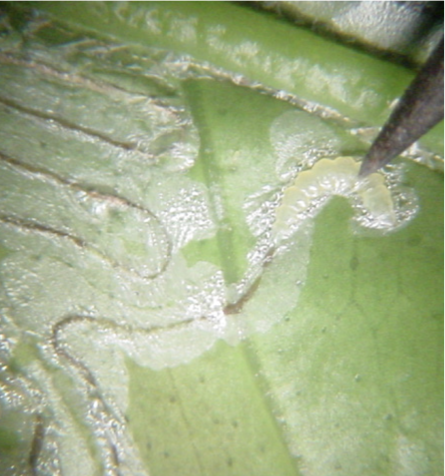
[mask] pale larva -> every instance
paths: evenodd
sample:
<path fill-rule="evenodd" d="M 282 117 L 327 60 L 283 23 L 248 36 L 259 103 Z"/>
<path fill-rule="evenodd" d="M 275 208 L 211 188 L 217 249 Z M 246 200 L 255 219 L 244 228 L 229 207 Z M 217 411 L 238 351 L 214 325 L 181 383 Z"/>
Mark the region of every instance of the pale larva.
<path fill-rule="evenodd" d="M 334 195 L 348 197 L 357 199 L 367 216 L 368 226 L 373 228 L 388 229 L 396 225 L 396 216 L 392 196 L 385 183 L 382 173 L 374 173 L 365 178 L 358 178 L 360 164 L 351 157 L 339 157 L 335 159 L 321 159 L 310 169 L 300 173 L 289 187 L 284 190 L 280 205 L 276 209 L 275 219 L 272 229 L 272 238 L 275 244 L 293 234 L 304 220 L 311 216 L 325 204 Z"/>

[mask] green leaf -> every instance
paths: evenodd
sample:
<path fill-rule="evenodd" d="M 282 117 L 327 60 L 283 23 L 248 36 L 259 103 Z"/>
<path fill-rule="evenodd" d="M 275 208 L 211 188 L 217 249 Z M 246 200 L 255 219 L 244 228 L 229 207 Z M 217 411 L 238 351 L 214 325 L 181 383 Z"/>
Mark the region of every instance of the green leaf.
<path fill-rule="evenodd" d="M 344 115 L 368 125 L 381 125 L 388 116 L 388 107 L 402 92 L 412 79 L 412 72 L 404 68 L 328 41 L 305 29 L 298 29 L 287 23 L 278 21 L 266 15 L 231 4 L 216 2 L 147 2 L 142 6 L 135 2 L 102 2 L 86 7 L 80 2 L 71 2 L 67 5 L 56 2 L 39 2 L 37 7 L 53 14 L 58 19 L 80 25 L 122 41 L 165 48 L 181 53 L 187 53 L 199 60 L 206 61 L 286 93 L 294 93 L 301 99 L 330 107 Z M 423 139 L 428 146 L 443 155 L 443 127 L 438 126 Z"/>
<path fill-rule="evenodd" d="M 348 229 L 348 215 L 342 202 L 334 203 L 318 217 L 314 238 L 307 282 L 298 305 L 287 320 L 275 326 L 267 336 L 255 336 L 249 342 L 249 347 L 259 363 L 263 378 L 267 381 L 274 406 L 280 409 L 290 444 L 304 459 L 308 474 L 331 474 L 335 471 L 345 474 L 439 474 L 441 470 L 441 447 L 443 371 L 442 250 L 438 244 L 442 242 L 441 219 L 441 178 L 413 164 L 408 176 L 421 201 L 421 211 L 411 225 L 388 237 L 370 238 L 352 237 Z"/>
<path fill-rule="evenodd" d="M 26 474 L 277 475 L 442 475 L 443 369 L 443 175 L 425 166 L 400 159 L 384 173 L 400 226 L 390 230 L 366 229 L 366 219 L 375 225 L 354 194 L 334 198 L 318 208 L 325 198 L 319 195 L 289 238 L 274 242 L 271 233 L 278 208 L 293 206 L 282 197 L 302 171 L 328 180 L 330 198 L 336 186 L 336 171 L 327 176 L 313 165 L 326 156 L 335 165 L 337 156 L 362 156 L 368 144 L 352 132 L 347 118 L 379 125 L 388 113 L 387 104 L 402 91 L 412 74 L 393 65 L 321 39 L 312 34 L 232 4 L 207 2 L 83 3 L 48 3 L 36 3 L 37 13 L 12 4 L 4 18 L 0 60 L 0 289 L 1 320 L 0 469 L 4 475 Z M 289 93 L 278 99 L 270 87 Z M 340 115 L 323 114 L 335 107 Z"/>
<path fill-rule="evenodd" d="M 364 119 L 386 109 L 386 102 L 391 97 L 400 93 L 411 77 L 408 71 L 390 64 L 378 61 L 368 56 L 328 42 L 311 33 L 271 19 L 264 15 L 233 5 L 213 3 L 197 4 L 193 2 L 151 2 L 142 8 L 137 4 L 123 4 L 103 3 L 86 8 L 81 3 L 73 2 L 68 6 L 60 5 L 54 2 L 41 2 L 37 7 L 50 12 L 57 18 L 84 26 L 126 42 L 159 46 L 190 54 L 194 57 L 217 64 L 230 71 L 242 70 L 245 76 L 287 91 L 297 91 L 300 97 L 307 98 L 336 108 L 340 107 L 344 113 L 357 112 Z M 354 78 L 347 88 L 346 81 L 349 75 Z M 371 108 L 365 116 L 366 107 Z M 318 84 L 314 88 L 314 78 Z"/>

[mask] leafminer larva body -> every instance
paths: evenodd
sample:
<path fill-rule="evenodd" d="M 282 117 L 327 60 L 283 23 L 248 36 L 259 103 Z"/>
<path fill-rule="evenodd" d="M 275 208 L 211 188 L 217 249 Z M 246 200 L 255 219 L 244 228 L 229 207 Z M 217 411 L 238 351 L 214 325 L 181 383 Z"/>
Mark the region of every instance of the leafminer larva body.
<path fill-rule="evenodd" d="M 365 178 L 358 178 L 360 164 L 351 157 L 339 157 L 335 159 L 320 159 L 312 168 L 299 173 L 291 185 L 284 190 L 281 202 L 277 209 L 274 223 L 272 227 L 272 238 L 276 244 L 294 233 L 302 221 L 311 216 L 334 195 L 355 198 L 360 203 L 368 217 L 369 226 L 373 228 L 387 229 L 396 225 L 396 217 L 392 197 L 390 192 L 381 173 L 374 173 Z"/>

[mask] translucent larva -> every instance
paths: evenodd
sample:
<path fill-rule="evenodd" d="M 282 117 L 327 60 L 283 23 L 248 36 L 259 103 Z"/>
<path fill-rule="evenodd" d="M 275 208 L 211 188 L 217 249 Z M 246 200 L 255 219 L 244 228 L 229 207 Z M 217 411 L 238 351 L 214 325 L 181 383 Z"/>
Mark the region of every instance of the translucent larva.
<path fill-rule="evenodd" d="M 385 183 L 383 175 L 379 173 L 374 173 L 365 178 L 358 178 L 360 164 L 351 157 L 339 157 L 335 159 L 323 159 L 319 161 L 310 169 L 299 173 L 291 185 L 284 190 L 281 202 L 276 210 L 274 223 L 272 227 L 272 238 L 276 244 L 293 234 L 304 220 L 312 216 L 334 195 L 352 198 L 363 210 L 367 217 L 368 226 L 374 228 L 387 229 L 396 225 L 396 216 L 392 196 Z"/>

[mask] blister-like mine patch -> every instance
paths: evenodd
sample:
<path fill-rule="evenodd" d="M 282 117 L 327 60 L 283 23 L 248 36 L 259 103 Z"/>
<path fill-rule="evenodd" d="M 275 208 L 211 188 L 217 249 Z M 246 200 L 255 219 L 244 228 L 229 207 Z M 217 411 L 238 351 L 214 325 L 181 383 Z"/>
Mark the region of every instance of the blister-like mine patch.
<path fill-rule="evenodd" d="M 282 200 L 275 213 L 275 220 L 272 227 L 272 239 L 276 244 L 292 235 L 301 225 L 304 220 L 315 215 L 318 210 L 333 196 L 342 196 L 352 200 L 354 208 L 361 211 L 366 216 L 367 220 L 360 223 L 367 227 L 385 230 L 394 229 L 398 224 L 397 216 L 391 192 L 385 182 L 384 176 L 380 173 L 374 173 L 362 179 L 358 176 L 360 164 L 351 157 L 339 157 L 335 159 L 321 159 L 312 168 L 299 173 L 291 185 L 284 190 Z"/>

